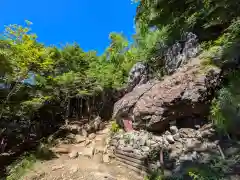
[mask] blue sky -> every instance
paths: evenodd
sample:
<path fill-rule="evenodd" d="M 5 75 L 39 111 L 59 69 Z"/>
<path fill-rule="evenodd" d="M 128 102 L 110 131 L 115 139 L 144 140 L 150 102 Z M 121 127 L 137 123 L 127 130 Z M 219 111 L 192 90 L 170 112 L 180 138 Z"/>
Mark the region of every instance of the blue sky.
<path fill-rule="evenodd" d="M 109 44 L 108 36 L 110 32 L 123 32 L 125 36 L 130 39 L 134 31 L 134 18 L 136 10 L 136 5 L 132 5 L 131 0 L 104 0 L 102 1 L 96 0 L 40 0 L 35 1 L 33 0 L 1 0 L 0 23 L 0 29 L 2 32 L 4 25 L 13 24 L 23 24 L 25 19 L 33 22 L 32 29 L 38 36 L 39 41 L 47 45 L 58 45 L 75 42 L 78 42 L 82 48 L 86 51 L 94 49 L 98 51 L 98 53 L 102 53 Z"/>

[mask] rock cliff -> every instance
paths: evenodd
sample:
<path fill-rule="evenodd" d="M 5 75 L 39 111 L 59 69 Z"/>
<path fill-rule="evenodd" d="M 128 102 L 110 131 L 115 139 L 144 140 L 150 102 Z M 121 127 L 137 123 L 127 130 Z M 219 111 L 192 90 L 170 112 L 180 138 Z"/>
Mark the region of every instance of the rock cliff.
<path fill-rule="evenodd" d="M 175 122 L 178 124 L 182 121 L 191 118 L 192 122 L 187 122 L 189 126 L 192 124 L 192 126 L 196 125 L 196 120 L 200 118 L 203 120 L 208 115 L 209 109 L 209 103 L 214 94 L 214 91 L 218 86 L 220 82 L 220 69 L 214 67 L 207 70 L 203 71 L 200 64 L 200 60 L 196 58 L 183 67 L 179 68 L 173 75 L 165 77 L 162 81 L 155 80 L 149 81 L 145 84 L 137 86 L 129 93 L 125 95 L 122 99 L 115 103 L 113 117 L 117 119 L 118 123 L 123 118 L 127 118 L 126 113 L 130 119 L 131 118 L 136 129 L 146 129 L 150 131 L 159 132 L 166 130 L 170 123 Z"/>

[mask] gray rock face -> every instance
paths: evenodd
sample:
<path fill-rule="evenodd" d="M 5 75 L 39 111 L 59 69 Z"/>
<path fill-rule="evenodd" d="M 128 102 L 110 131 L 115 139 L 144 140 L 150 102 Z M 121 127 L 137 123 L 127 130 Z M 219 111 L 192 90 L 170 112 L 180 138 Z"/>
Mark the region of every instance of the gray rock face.
<path fill-rule="evenodd" d="M 171 125 L 170 130 L 173 135 L 177 133 L 178 132 L 178 128 L 176 126 L 172 126 Z"/>
<path fill-rule="evenodd" d="M 128 114 L 130 110 L 140 98 L 143 94 L 149 90 L 154 86 L 156 82 L 152 81 L 149 81 L 148 83 L 135 87 L 132 91 L 126 94 L 125 95 L 124 97 L 115 103 L 113 113 L 113 118 L 115 118 L 117 120 L 122 117 L 123 114 Z"/>
<path fill-rule="evenodd" d="M 129 73 L 128 80 L 128 91 L 131 91 L 135 86 L 143 84 L 147 82 L 148 80 L 148 73 L 147 66 L 144 64 L 140 62 L 139 62 L 135 64 L 132 68 Z"/>
<path fill-rule="evenodd" d="M 175 141 L 172 135 L 167 135 L 166 138 L 167 141 L 171 144 L 175 142 Z"/>
<path fill-rule="evenodd" d="M 190 32 L 184 34 L 181 40 L 182 41 L 177 42 L 171 47 L 168 49 L 164 57 L 165 61 L 165 68 L 168 74 L 172 74 L 173 73 L 181 66 L 187 63 L 190 59 L 195 57 L 199 54 L 200 50 L 200 45 L 199 47 L 197 36 L 194 34 Z"/>
<path fill-rule="evenodd" d="M 201 66 L 196 58 L 196 62 L 192 62 L 179 69 L 178 71 L 171 76 L 167 77 L 162 81 L 152 81 L 134 88 L 131 92 L 126 94 L 123 98 L 116 102 L 114 107 L 113 118 L 121 122 L 122 114 L 126 115 L 132 119 L 135 129 L 146 129 L 150 131 L 163 132 L 172 120 L 178 122 L 179 118 L 183 121 L 194 114 L 203 118 L 207 115 L 209 107 L 209 101 L 213 96 L 213 90 L 220 84 L 220 69 L 214 68 L 201 72 Z M 194 123 L 193 121 L 189 123 Z"/>
<path fill-rule="evenodd" d="M 160 59 L 164 58 L 165 62 L 165 68 L 168 74 L 172 74 L 173 73 L 181 66 L 187 63 L 190 59 L 195 57 L 199 54 L 200 50 L 200 45 L 199 47 L 197 36 L 191 32 L 187 32 L 182 36 L 181 40 L 172 45 L 172 46 L 165 51 L 163 53 L 163 57 L 159 58 Z M 149 79 L 149 73 L 147 65 L 143 63 L 139 62 L 137 62 L 132 68 L 129 73 L 128 78 L 128 92 L 138 85 L 145 84 Z M 162 46 L 159 50 L 161 52 L 162 50 Z"/>

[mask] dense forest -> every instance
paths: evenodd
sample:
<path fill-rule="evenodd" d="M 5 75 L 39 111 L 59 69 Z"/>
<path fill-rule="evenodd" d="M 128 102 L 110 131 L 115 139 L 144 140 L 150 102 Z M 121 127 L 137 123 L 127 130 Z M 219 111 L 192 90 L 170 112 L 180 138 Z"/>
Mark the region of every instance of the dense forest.
<path fill-rule="evenodd" d="M 70 101 L 75 98 L 80 102 L 79 107 L 88 106 L 87 118 L 90 119 L 99 114 L 104 105 L 100 103 L 97 107 L 92 107 L 98 102 L 96 97 L 100 96 L 102 101 L 107 98 L 109 92 L 113 93 L 127 86 L 129 70 L 138 62 L 146 64 L 152 77 L 159 79 L 170 73 L 166 70 L 164 55 L 169 47 L 179 41 L 181 44 L 181 37 L 188 32 L 196 34 L 201 47 L 201 58 L 203 66 L 213 66 L 224 67 L 225 64 L 234 63 L 233 73 L 227 74 L 227 81 L 212 102 L 211 118 L 220 130 L 226 133 L 230 126 L 239 121 L 239 91 L 237 87 L 239 83 L 239 73 L 236 69 L 240 59 L 240 1 L 232 0 L 199 0 L 195 1 L 189 0 L 137 0 L 138 5 L 135 20 L 136 32 L 133 36 L 134 41 L 130 43 L 124 35 L 114 32 L 109 35 L 110 44 L 101 56 L 95 51 L 84 52 L 79 44 L 67 44 L 62 47 L 46 46 L 39 42 L 36 35 L 31 30 L 31 22 L 26 21 L 24 26 L 14 24 L 6 26 L 5 31 L 1 33 L 0 48 L 0 131 L 0 149 L 4 152 L 16 145 L 32 139 L 38 139 L 55 131 L 58 127 L 69 115 Z M 80 113 L 76 112 L 77 119 L 83 118 L 85 108 Z"/>

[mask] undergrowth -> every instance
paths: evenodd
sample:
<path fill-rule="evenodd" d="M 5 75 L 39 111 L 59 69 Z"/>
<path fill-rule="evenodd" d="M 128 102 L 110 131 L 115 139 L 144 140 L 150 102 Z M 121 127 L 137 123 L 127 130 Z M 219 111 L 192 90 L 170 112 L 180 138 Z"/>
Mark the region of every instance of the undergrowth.
<path fill-rule="evenodd" d="M 18 180 L 24 177 L 25 174 L 33 169 L 35 163 L 45 160 L 49 160 L 55 157 L 54 153 L 51 151 L 49 149 L 48 145 L 44 144 L 40 144 L 36 150 L 32 152 L 29 152 L 24 154 L 13 163 L 7 167 L 7 175 L 6 180 Z"/>
<path fill-rule="evenodd" d="M 216 125 L 217 129 L 223 132 L 227 132 L 228 130 L 232 130 L 236 127 L 238 127 L 240 123 L 239 119 L 240 115 L 240 88 L 238 87 L 240 82 L 240 73 L 236 71 L 231 73 L 228 78 L 229 83 L 218 92 L 218 96 L 212 101 L 211 110 L 211 118 L 214 124 Z"/>
<path fill-rule="evenodd" d="M 6 178 L 6 180 L 14 180 L 21 179 L 27 172 L 33 168 L 33 166 L 37 161 L 37 159 L 35 155 L 31 154 L 28 154 L 21 157 L 11 165 L 8 168 L 8 174 L 9 174 Z"/>
<path fill-rule="evenodd" d="M 117 121 L 112 121 L 111 125 L 111 129 L 110 130 L 111 134 L 115 134 L 116 133 L 120 130 L 120 126 L 115 122 Z"/>

